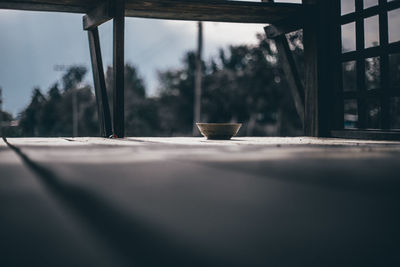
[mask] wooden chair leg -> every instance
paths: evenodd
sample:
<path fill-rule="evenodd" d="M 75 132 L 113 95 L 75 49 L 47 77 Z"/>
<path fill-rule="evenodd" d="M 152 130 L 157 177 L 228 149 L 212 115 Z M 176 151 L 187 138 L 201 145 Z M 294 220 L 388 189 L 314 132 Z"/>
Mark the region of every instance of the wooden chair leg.
<path fill-rule="evenodd" d="M 104 137 L 109 137 L 112 133 L 111 119 L 109 106 L 104 75 L 100 45 L 98 29 L 99 28 L 95 27 L 88 30 L 88 34 L 90 51 L 94 83 L 96 99 L 100 128 L 100 135 Z"/>

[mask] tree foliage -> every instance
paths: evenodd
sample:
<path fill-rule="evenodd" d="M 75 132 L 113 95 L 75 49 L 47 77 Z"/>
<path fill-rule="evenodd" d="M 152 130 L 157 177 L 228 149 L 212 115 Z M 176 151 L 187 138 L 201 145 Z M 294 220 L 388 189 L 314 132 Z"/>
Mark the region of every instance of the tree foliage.
<path fill-rule="evenodd" d="M 220 50 L 217 56 L 202 64 L 203 79 L 202 84 L 202 108 L 201 121 L 206 122 L 244 122 L 241 135 L 292 135 L 301 134 L 301 125 L 283 74 L 274 43 L 259 35 L 257 44 L 252 46 L 247 45 L 231 46 Z M 127 136 L 171 136 L 192 135 L 194 91 L 196 56 L 194 52 L 187 52 L 182 59 L 182 65 L 178 68 L 158 72 L 159 82 L 157 97 L 146 96 L 146 87 L 135 66 L 128 63 L 125 67 L 125 115 Z M 80 136 L 98 136 L 97 110 L 93 88 L 83 83 L 87 70 L 84 66 L 70 66 L 65 72 L 60 81 L 51 86 L 45 94 L 38 88 L 34 88 L 30 104 L 19 116 L 19 131 L 22 136 L 72 136 L 73 96 L 76 95 L 79 122 L 78 127 Z M 301 71 L 302 57 L 301 33 L 289 36 L 290 44 Z M 108 67 L 106 71 L 106 85 L 111 111 L 113 103 L 112 98 L 113 77 L 112 68 Z"/>

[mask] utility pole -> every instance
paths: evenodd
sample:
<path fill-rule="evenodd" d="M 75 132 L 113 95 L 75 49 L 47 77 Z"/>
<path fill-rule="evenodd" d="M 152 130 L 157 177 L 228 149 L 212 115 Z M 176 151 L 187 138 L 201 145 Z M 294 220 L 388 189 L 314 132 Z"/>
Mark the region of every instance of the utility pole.
<path fill-rule="evenodd" d="M 78 109 L 77 92 L 77 88 L 72 88 L 72 102 L 73 128 L 73 137 L 77 137 L 78 135 L 78 122 L 79 118 L 78 113 L 79 112 Z"/>
<path fill-rule="evenodd" d="M 203 38 L 203 31 L 202 22 L 198 22 L 198 42 L 197 46 L 196 63 L 195 82 L 194 103 L 194 107 L 193 134 L 194 136 L 198 135 L 198 131 L 197 129 L 196 122 L 200 122 L 201 116 L 201 99 L 202 71 L 202 60 Z"/>

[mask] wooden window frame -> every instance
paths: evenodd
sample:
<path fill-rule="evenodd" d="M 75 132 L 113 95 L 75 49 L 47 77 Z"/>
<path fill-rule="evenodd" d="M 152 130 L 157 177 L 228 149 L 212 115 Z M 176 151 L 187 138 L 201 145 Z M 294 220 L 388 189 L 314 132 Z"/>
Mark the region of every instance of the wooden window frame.
<path fill-rule="evenodd" d="M 400 8 L 400 1 L 389 2 L 386 0 L 379 0 L 378 5 L 363 9 L 363 0 L 355 0 L 355 11 L 341 16 L 340 7 L 337 16 L 338 25 L 337 26 L 340 33 L 343 25 L 350 23 L 355 22 L 356 26 L 356 50 L 342 53 L 338 64 L 340 67 L 338 90 L 335 95 L 336 112 L 335 116 L 338 122 L 330 133 L 332 137 L 380 139 L 400 140 L 400 130 L 394 129 L 390 129 L 390 97 L 400 97 L 400 88 L 396 88 L 390 87 L 389 76 L 389 54 L 400 53 L 400 41 L 389 43 L 388 32 L 388 12 Z M 366 90 L 365 77 L 365 59 L 379 56 L 380 60 L 380 86 L 376 89 Z M 378 15 L 379 27 L 379 46 L 364 48 L 364 19 L 375 16 Z M 349 61 L 356 61 L 357 85 L 357 91 L 343 92 L 342 64 Z M 343 120 L 344 114 L 343 102 L 346 100 L 356 100 L 358 107 L 358 129 L 344 129 L 344 124 Z M 366 99 L 376 99 L 380 101 L 380 129 L 368 129 L 366 116 L 367 112 Z M 342 36 L 340 35 L 340 52 L 342 47 Z M 341 0 L 337 0 L 340 4 Z"/>

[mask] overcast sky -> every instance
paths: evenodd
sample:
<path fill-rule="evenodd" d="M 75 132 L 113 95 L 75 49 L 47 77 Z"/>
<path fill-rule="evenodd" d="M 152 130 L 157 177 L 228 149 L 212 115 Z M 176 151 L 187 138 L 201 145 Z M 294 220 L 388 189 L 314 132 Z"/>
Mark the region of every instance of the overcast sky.
<path fill-rule="evenodd" d="M 0 85 L 3 89 L 4 109 L 16 115 L 29 103 L 33 87 L 40 87 L 42 92 L 46 92 L 51 85 L 59 79 L 62 73 L 54 69 L 55 65 L 83 64 L 91 71 L 87 34 L 82 28 L 82 14 L 77 14 L 0 10 Z M 155 94 L 157 86 L 156 71 L 179 67 L 184 52 L 196 49 L 196 39 L 197 27 L 196 22 L 172 21 L 130 18 L 126 18 L 125 56 L 127 63 L 131 63 L 137 66 L 140 74 L 144 78 L 150 94 Z M 230 44 L 251 44 L 256 43 L 256 33 L 262 32 L 263 25 L 257 24 L 215 23 L 209 22 L 204 24 L 204 58 L 207 59 L 216 54 L 219 47 L 226 47 Z M 112 22 L 108 22 L 100 27 L 100 35 L 104 65 L 112 65 Z M 90 71 L 86 77 L 86 83 L 92 83 L 92 76 Z M 281 2 L 302 2 L 299 0 L 282 0 Z"/>

